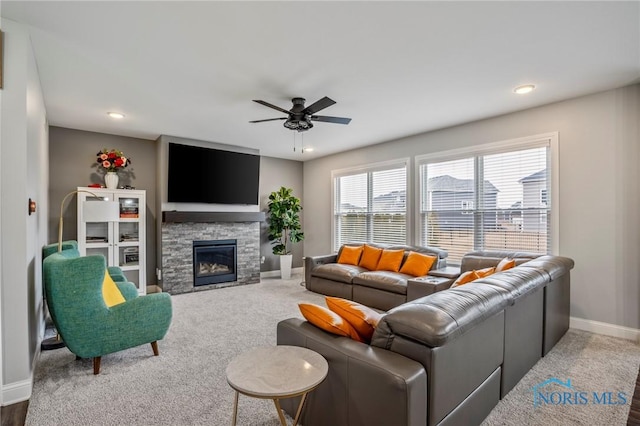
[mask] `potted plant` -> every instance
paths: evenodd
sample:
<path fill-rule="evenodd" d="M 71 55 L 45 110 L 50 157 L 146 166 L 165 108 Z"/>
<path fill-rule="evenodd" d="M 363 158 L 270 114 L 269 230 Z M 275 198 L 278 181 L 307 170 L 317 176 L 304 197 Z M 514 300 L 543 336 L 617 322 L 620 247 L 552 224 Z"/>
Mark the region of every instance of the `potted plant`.
<path fill-rule="evenodd" d="M 274 255 L 280 255 L 280 262 L 281 278 L 286 279 L 290 279 L 292 257 L 289 242 L 294 243 L 302 241 L 304 237 L 301 227 L 299 213 L 302 209 L 299 198 L 292 195 L 292 188 L 281 187 L 278 191 L 274 191 L 269 195 L 268 210 L 269 233 L 268 238 L 273 246 L 272 250 Z"/>

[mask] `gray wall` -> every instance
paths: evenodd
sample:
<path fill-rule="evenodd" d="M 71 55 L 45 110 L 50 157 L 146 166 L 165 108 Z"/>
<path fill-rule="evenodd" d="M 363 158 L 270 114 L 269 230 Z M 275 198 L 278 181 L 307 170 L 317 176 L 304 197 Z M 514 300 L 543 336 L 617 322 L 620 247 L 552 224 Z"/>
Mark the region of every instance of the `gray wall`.
<path fill-rule="evenodd" d="M 44 331 L 42 318 L 44 306 L 41 267 L 41 248 L 46 242 L 47 228 L 47 125 L 44 101 L 29 36 L 25 28 L 12 21 L 2 19 L 4 42 L 3 88 L 1 101 L 0 162 L 0 281 L 1 294 L 0 345 L 2 349 L 2 360 L 1 403 L 5 405 L 28 399 L 31 394 L 33 369 L 39 342 Z M 30 197 L 38 203 L 36 213 L 29 215 L 27 211 L 27 202 Z"/>
<path fill-rule="evenodd" d="M 259 197 L 260 203 L 260 211 L 268 212 L 268 198 L 271 192 L 278 190 L 282 186 L 293 189 L 293 195 L 300 198 L 303 209 L 303 215 L 301 215 L 303 228 L 303 232 L 307 232 L 304 226 L 304 220 L 305 200 L 303 196 L 303 163 L 298 161 L 286 160 L 269 157 L 261 157 L 260 167 L 261 169 Z M 265 256 L 265 261 L 261 266 L 261 271 L 266 271 L 279 270 L 279 257 L 273 254 L 271 245 L 268 240 L 268 223 L 261 223 L 261 256 Z M 303 243 L 298 243 L 293 245 L 292 253 L 293 257 L 292 264 L 293 267 L 301 267 L 302 263 Z"/>
<path fill-rule="evenodd" d="M 132 165 L 126 169 L 133 172 L 129 178 L 121 176 L 119 185 L 128 184 L 147 191 L 147 285 L 156 285 L 157 254 L 161 248 L 157 242 L 156 222 L 160 219 L 157 177 L 158 173 L 158 141 L 133 138 L 50 126 L 49 182 L 49 242 L 57 242 L 57 237 L 60 203 L 65 195 L 79 186 L 85 186 L 91 183 L 103 183 L 102 175 L 97 174 L 93 162 L 98 151 L 103 148 L 116 148 L 121 150 L 132 159 Z M 302 162 L 265 157 L 261 157 L 260 186 L 259 193 L 260 211 L 267 211 L 268 194 L 282 186 L 292 187 L 295 195 L 302 199 Z M 77 234 L 76 197 L 65 204 L 63 239 L 75 239 Z M 265 256 L 265 263 L 261 265 L 261 271 L 279 270 L 279 258 L 272 254 L 271 247 L 267 239 L 266 222 L 261 227 L 261 255 Z M 293 267 L 302 267 L 303 244 L 295 244 L 293 250 Z"/>
<path fill-rule="evenodd" d="M 571 316 L 578 318 L 638 329 L 640 325 L 640 214 L 640 176 L 637 168 L 640 163 L 640 84 L 630 86 L 523 111 L 392 141 L 361 149 L 345 152 L 304 163 L 304 194 L 314 194 L 305 198 L 304 221 L 314 225 L 305 229 L 304 255 L 317 255 L 331 252 L 331 190 L 331 170 L 398 158 L 442 151 L 550 132 L 559 132 L 559 234 L 559 254 L 574 258 L 576 265 L 572 273 Z"/>
<path fill-rule="evenodd" d="M 121 150 L 133 163 L 125 169 L 126 173 L 120 173 L 119 185 L 130 185 L 138 189 L 146 190 L 146 228 L 147 242 L 146 269 L 147 285 L 156 285 L 156 252 L 157 248 L 156 237 L 156 180 L 157 154 L 155 141 L 50 126 L 49 152 L 49 242 L 58 242 L 58 223 L 60 212 L 60 203 L 65 195 L 79 186 L 86 186 L 93 183 L 104 183 L 103 175 L 96 172 L 96 153 L 103 148 Z M 73 197 L 65 203 L 63 216 L 64 220 L 63 239 L 77 239 L 77 215 L 76 204 L 77 196 Z"/>

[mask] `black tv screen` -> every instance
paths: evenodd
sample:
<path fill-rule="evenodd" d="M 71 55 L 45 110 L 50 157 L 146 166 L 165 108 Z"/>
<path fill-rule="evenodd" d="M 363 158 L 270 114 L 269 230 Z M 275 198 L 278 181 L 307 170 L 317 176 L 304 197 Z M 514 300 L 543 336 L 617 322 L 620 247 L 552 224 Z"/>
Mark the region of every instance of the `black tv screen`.
<path fill-rule="evenodd" d="M 168 152 L 168 202 L 210 203 L 225 204 L 243 204 L 258 205 L 260 163 L 260 156 L 188 145 L 169 143 Z"/>

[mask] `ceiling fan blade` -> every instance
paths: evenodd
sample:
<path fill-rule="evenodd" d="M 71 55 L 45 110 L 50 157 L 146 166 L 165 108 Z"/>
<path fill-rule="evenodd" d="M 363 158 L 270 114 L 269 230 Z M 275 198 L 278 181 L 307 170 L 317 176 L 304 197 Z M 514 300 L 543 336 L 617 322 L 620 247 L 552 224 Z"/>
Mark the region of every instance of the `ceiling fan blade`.
<path fill-rule="evenodd" d="M 283 120 L 287 119 L 287 117 L 280 117 L 282 118 L 277 118 L 267 119 L 259 120 L 249 121 L 249 123 L 256 123 L 272 121 Z"/>
<path fill-rule="evenodd" d="M 341 124 L 349 124 L 352 118 L 338 117 L 324 116 L 320 116 L 312 115 L 310 118 L 312 121 L 325 122 Z"/>
<path fill-rule="evenodd" d="M 336 102 L 326 96 L 314 103 L 306 107 L 306 108 L 301 112 L 307 115 L 311 115 L 315 113 L 336 103 Z"/>
<path fill-rule="evenodd" d="M 252 100 L 255 102 L 274 109 L 284 113 L 286 114 L 290 114 L 291 112 L 282 108 L 261 100 Z"/>

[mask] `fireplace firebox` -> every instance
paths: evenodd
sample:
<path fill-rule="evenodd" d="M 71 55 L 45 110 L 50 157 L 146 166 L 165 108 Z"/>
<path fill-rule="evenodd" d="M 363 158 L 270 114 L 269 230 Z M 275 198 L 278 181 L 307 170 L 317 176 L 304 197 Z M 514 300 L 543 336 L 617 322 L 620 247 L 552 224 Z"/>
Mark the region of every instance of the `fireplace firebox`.
<path fill-rule="evenodd" d="M 193 241 L 193 254 L 194 286 L 199 286 L 229 282 L 237 281 L 237 242 L 234 238 L 227 240 L 205 240 Z"/>

